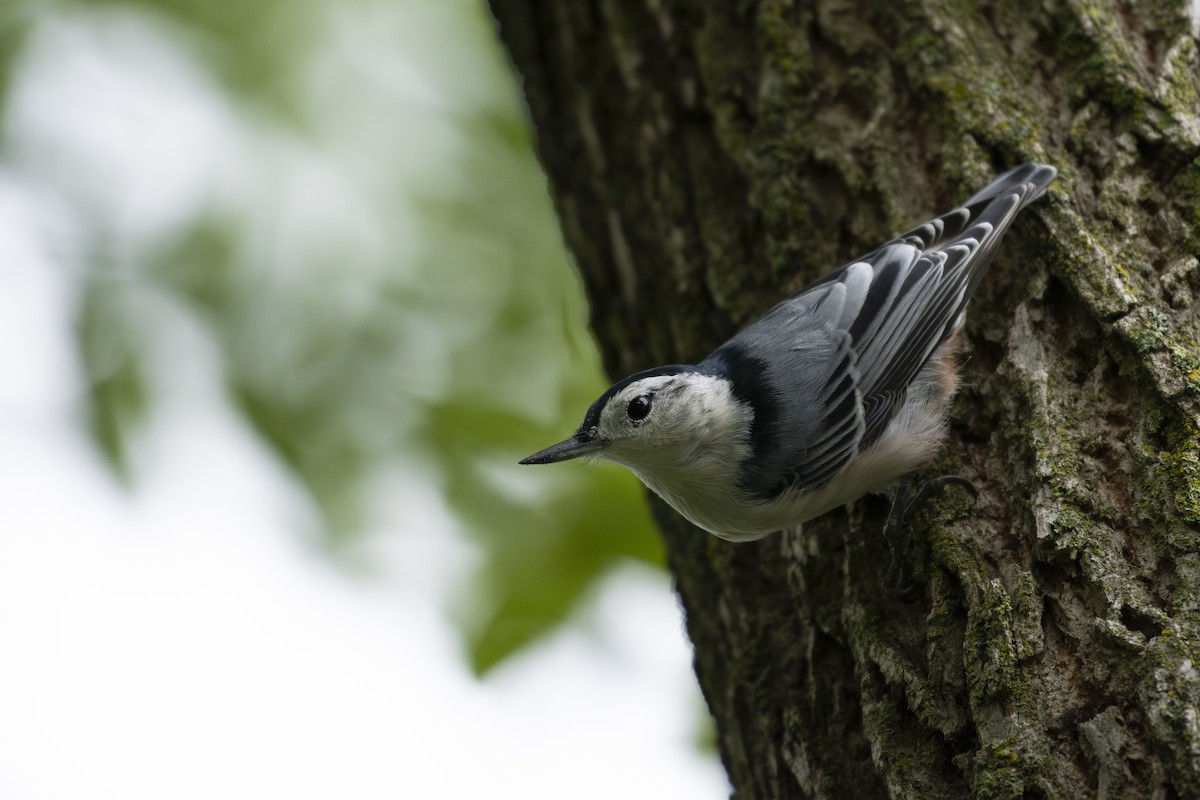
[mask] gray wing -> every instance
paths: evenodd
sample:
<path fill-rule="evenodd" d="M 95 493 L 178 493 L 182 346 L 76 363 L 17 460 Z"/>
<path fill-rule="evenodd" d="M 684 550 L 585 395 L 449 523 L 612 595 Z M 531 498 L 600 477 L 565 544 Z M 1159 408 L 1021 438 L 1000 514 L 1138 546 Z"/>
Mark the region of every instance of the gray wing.
<path fill-rule="evenodd" d="M 753 432 L 754 460 L 745 466 L 748 487 L 764 496 L 773 496 L 791 484 L 817 488 L 835 477 L 853 457 L 874 444 L 903 402 L 906 391 L 936 349 L 954 332 L 1000 240 L 1020 209 L 1041 194 L 1056 173 L 1052 167 L 1027 164 L 1002 175 L 953 212 L 918 226 L 775 307 L 705 359 L 731 375 L 735 391 L 753 404 L 756 414 Z"/>

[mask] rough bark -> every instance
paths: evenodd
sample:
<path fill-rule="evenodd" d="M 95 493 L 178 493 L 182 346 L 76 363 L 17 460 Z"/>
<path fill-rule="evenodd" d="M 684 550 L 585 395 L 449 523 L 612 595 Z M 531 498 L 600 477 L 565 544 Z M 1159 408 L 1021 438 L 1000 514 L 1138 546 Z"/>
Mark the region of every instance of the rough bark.
<path fill-rule="evenodd" d="M 502 36 L 520 73 L 563 228 L 591 298 L 594 329 L 613 377 L 655 364 L 696 360 L 779 298 L 914 223 L 951 207 L 1000 170 L 1029 159 L 1059 166 L 1058 184 L 1019 219 L 971 307 L 965 382 L 953 409 L 953 436 L 936 470 L 967 476 L 981 491 L 975 505 L 949 491 L 915 525 L 913 563 L 925 594 L 907 603 L 880 590 L 889 558 L 880 530 L 887 501 L 868 499 L 760 543 L 730 546 L 700 532 L 657 505 L 704 692 L 717 726 L 720 752 L 738 797 L 1063 798 L 1200 797 L 1200 273 L 1200 25 L 1182 0 L 1135 4 L 1097 0 L 975 3 L 908 0 L 741 0 L 491 0 Z"/>

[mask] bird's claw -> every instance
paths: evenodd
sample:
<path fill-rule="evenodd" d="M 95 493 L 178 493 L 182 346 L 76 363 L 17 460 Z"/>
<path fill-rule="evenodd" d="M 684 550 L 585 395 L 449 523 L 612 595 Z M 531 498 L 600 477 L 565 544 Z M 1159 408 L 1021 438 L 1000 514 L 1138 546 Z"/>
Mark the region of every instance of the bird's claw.
<path fill-rule="evenodd" d="M 955 485 L 966 490 L 975 499 L 978 495 L 977 489 L 968 479 L 955 475 L 946 475 L 927 480 L 915 490 L 912 482 L 903 484 L 898 488 L 883 532 L 892 556 L 892 562 L 885 576 L 885 586 L 889 592 L 903 599 L 911 599 L 918 594 L 919 586 L 912 581 L 906 566 L 909 540 L 908 523 L 912 515 L 932 497 L 948 486 Z"/>

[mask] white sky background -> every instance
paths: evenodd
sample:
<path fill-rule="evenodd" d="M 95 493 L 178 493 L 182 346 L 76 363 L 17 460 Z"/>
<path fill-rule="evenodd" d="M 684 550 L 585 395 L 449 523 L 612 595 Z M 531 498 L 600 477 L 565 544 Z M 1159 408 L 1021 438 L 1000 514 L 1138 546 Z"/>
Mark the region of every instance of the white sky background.
<path fill-rule="evenodd" d="M 215 194 L 239 191 L 240 160 L 262 156 L 253 133 L 239 128 L 217 91 L 180 56 L 134 24 L 111 24 L 101 40 L 85 25 L 67 22 L 39 31 L 12 100 L 8 135 L 23 159 L 0 179 L 0 799 L 433 797 L 716 798 L 729 792 L 719 766 L 694 749 L 700 705 L 674 599 L 663 576 L 629 568 L 611 577 L 574 626 L 515 659 L 481 683 L 472 677 L 444 609 L 455 584 L 468 574 L 475 554 L 416 465 L 400 464 L 377 480 L 375 529 L 365 540 L 374 571 L 351 576 L 316 548 L 318 515 L 307 496 L 232 409 L 223 389 L 222 362 L 207 333 L 185 310 L 149 290 L 131 309 L 157 331 L 145 350 L 156 403 L 131 455 L 133 485 L 123 486 L 98 454 L 83 424 L 86 388 L 72 331 L 79 289 L 81 233 L 71 226 L 76 203 L 107 219 L 119 251 L 147 248 Z M 436 131 L 413 143 L 412 170 L 422 170 Z M 408 80 L 408 91 L 425 92 L 416 67 Z M 300 179 L 324 181 L 319 165 Z"/>

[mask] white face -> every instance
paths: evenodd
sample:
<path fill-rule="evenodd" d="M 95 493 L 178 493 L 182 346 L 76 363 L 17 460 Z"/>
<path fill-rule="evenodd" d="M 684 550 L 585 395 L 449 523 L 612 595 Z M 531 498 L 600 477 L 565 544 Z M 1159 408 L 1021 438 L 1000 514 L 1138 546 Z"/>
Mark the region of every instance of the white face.
<path fill-rule="evenodd" d="M 660 478 L 727 478 L 751 452 L 750 436 L 754 414 L 749 404 L 734 397 L 729 381 L 710 375 L 681 371 L 667 374 L 660 373 L 634 380 L 603 400 L 604 405 L 596 411 L 599 401 L 589 410 L 583 424 L 573 436 L 522 460 L 523 464 L 550 464 L 580 457 L 604 459 L 629 467 L 654 489 Z"/>
<path fill-rule="evenodd" d="M 749 433 L 752 416 L 749 406 L 733 397 L 728 382 L 712 376 L 684 373 L 650 377 L 631 383 L 612 397 L 602 410 L 596 433 L 605 446 L 593 456 L 635 468 L 650 469 L 660 466 L 677 466 L 731 445 L 745 442 Z"/>

